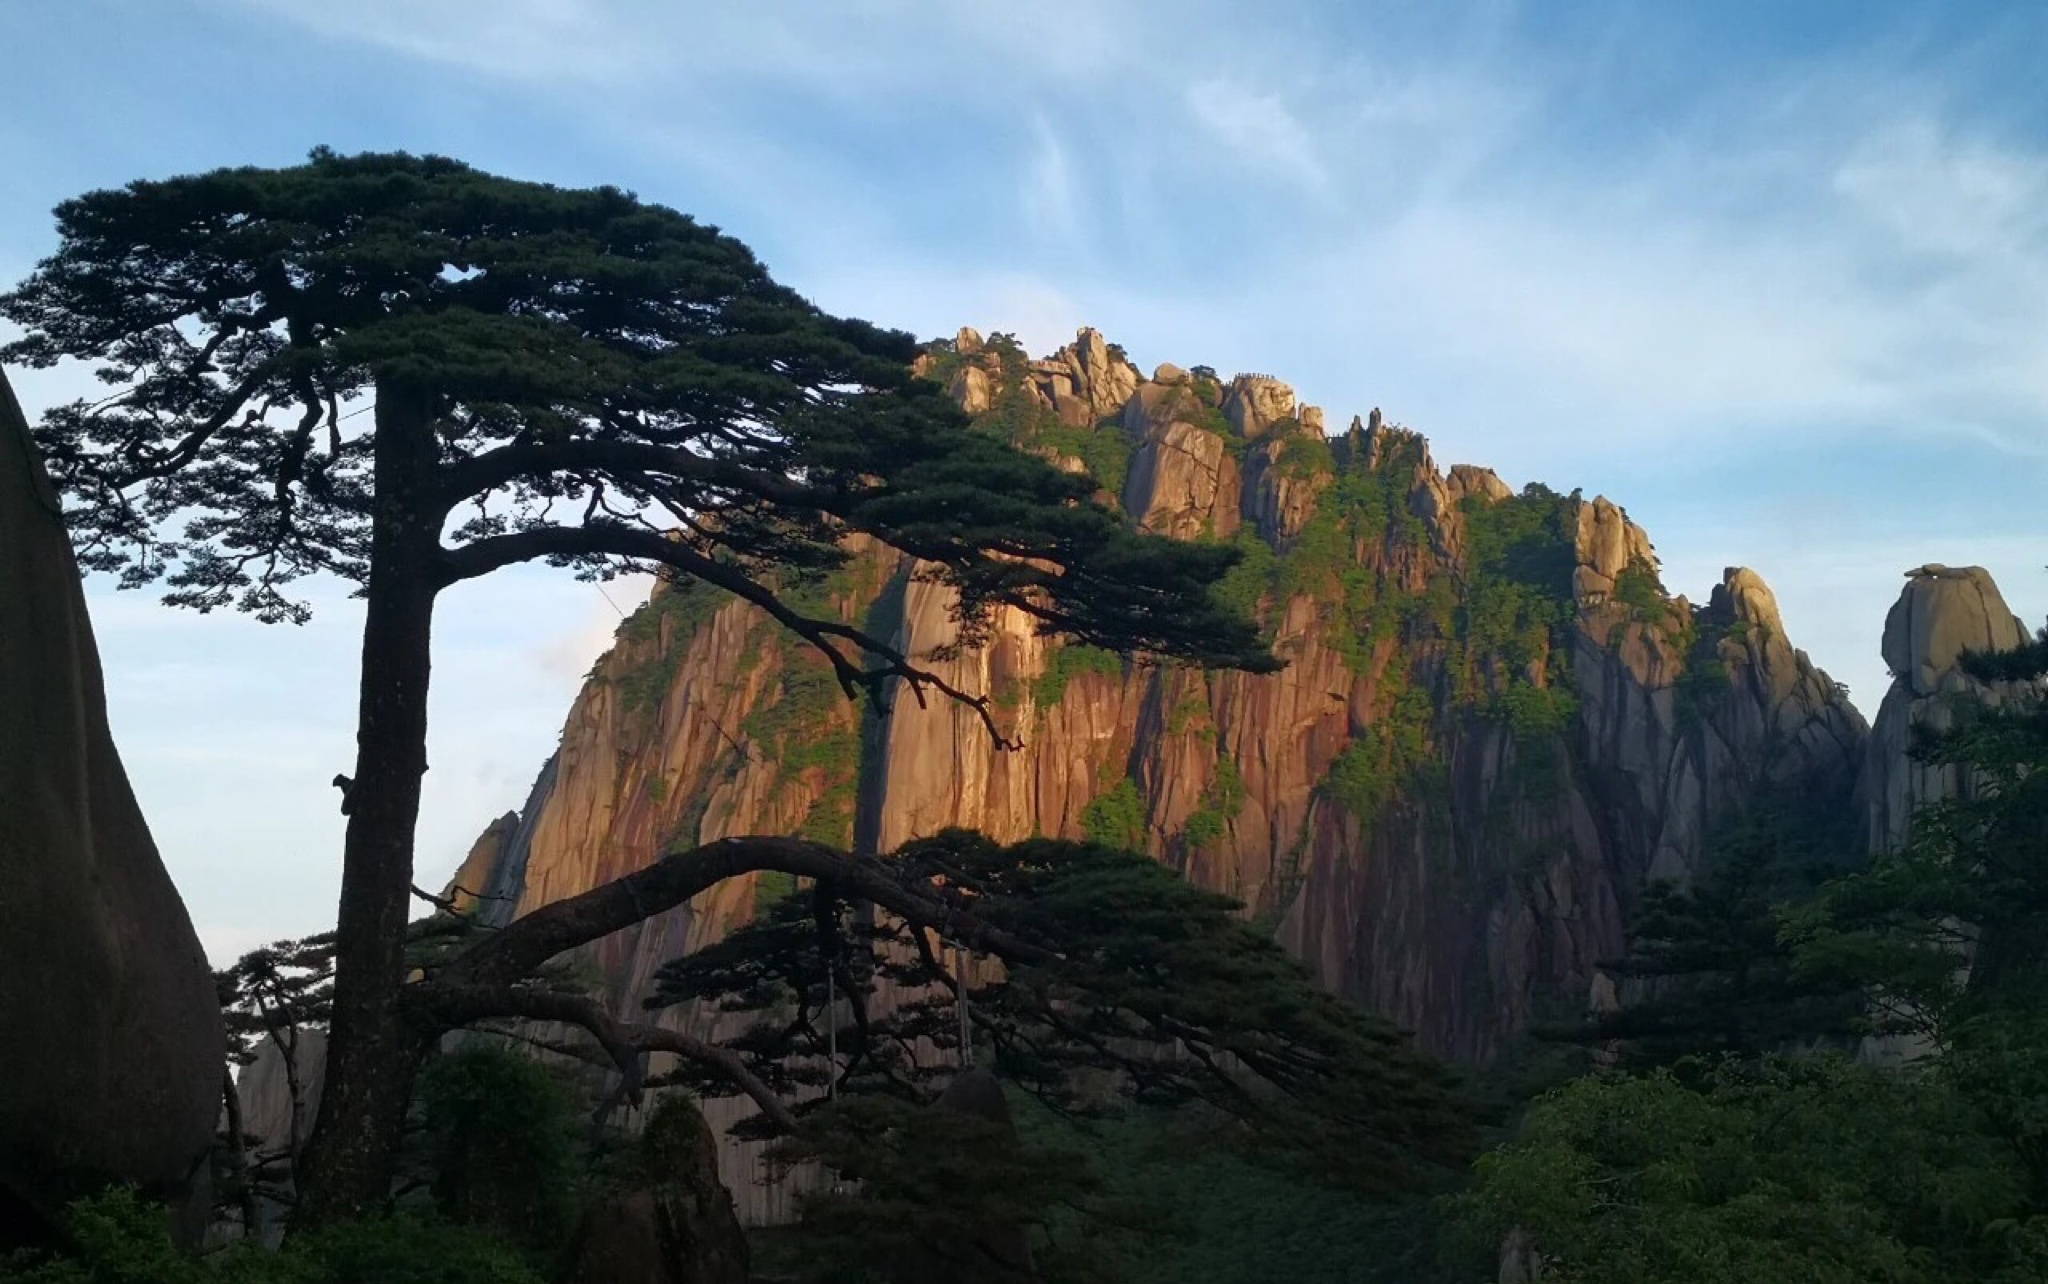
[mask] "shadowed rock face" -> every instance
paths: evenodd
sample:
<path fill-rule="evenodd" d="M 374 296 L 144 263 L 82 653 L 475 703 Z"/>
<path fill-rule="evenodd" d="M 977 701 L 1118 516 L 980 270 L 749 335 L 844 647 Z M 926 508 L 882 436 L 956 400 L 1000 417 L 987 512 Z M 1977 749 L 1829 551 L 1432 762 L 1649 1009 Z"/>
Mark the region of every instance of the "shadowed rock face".
<path fill-rule="evenodd" d="M 205 1161 L 219 1105 L 225 1038 L 210 969 L 182 902 L 159 859 L 109 733 L 100 667 L 74 559 L 53 492 L 11 390 L 0 379 L 0 730 L 0 1010 L 0 1248 L 34 1240 L 66 1201 L 108 1182 L 131 1182 L 183 1206 L 182 1228 L 196 1235 L 204 1209 Z"/>
<path fill-rule="evenodd" d="M 1622 953 L 1625 918 L 1647 876 L 1688 874 L 1716 825 L 1762 782 L 1794 785 L 1819 805 L 1847 806 L 1863 753 L 1863 720 L 1788 638 L 1770 591 L 1754 572 L 1731 567 L 1700 609 L 1663 592 L 1649 536 L 1609 500 L 1514 492 L 1485 468 L 1437 469 L 1422 438 L 1372 415 L 1334 438 L 1283 382 L 1261 375 L 1221 382 L 1168 364 L 1148 380 L 1094 333 L 1038 362 L 966 333 L 923 367 L 970 407 L 1023 402 L 1049 428 L 1025 444 L 1071 468 L 1121 459 L 1119 502 L 1135 523 L 1182 537 L 1231 540 L 1263 557 L 1252 593 L 1287 669 L 1264 676 L 1131 666 L 1039 637 L 1020 614 L 999 617 L 988 644 L 934 665 L 963 690 L 988 693 L 1022 750 L 997 752 L 972 710 L 904 699 L 881 724 L 840 698 L 818 664 L 755 610 L 694 589 L 662 593 L 628 624 L 571 707 L 560 746 L 501 853 L 488 883 L 500 897 L 484 914 L 527 911 L 642 867 L 668 849 L 737 834 L 798 832 L 880 851 L 954 824 L 1002 839 L 1085 835 L 1090 803 L 1116 793 L 1139 813 L 1144 848 L 1201 884 L 1236 896 L 1329 986 L 1411 1028 L 1430 1051 L 1476 1064 L 1494 1057 L 1545 1008 L 1579 1009 L 1612 993 L 1597 964 Z M 885 551 L 866 549 L 826 587 L 827 609 L 921 656 L 954 640 L 951 595 Z M 661 962 L 718 938 L 753 914 L 757 887 L 737 879 L 590 950 L 620 1012 L 635 1012 Z M 724 1147 L 724 1174 L 749 1222 L 785 1217 L 789 1189 L 766 1186 L 753 1148 Z M 732 1016 L 676 1007 L 659 1018 L 706 1037 L 738 1032 Z M 1513 613 L 1525 590 L 1548 615 L 1534 626 Z M 711 1101 L 706 1115 L 722 1130 L 741 1107 Z"/>
<path fill-rule="evenodd" d="M 700 1114 L 685 1101 L 670 1100 L 661 1108 L 640 1140 L 642 1181 L 591 1208 L 567 1254 L 566 1284 L 748 1284 L 749 1248 L 728 1192 L 717 1177 L 716 1139 Z"/>

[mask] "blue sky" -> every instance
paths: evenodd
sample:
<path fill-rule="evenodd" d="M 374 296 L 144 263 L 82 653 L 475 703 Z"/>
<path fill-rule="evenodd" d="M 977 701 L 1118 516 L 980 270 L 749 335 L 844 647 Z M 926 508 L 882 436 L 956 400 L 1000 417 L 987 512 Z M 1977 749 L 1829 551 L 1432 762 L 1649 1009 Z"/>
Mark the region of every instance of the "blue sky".
<path fill-rule="evenodd" d="M 1967 3 L 1439 4 L 821 0 L 74 0 L 0 7 L 0 47 L 15 50 L 0 98 L 0 279 L 15 280 L 52 247 L 49 207 L 78 191 L 227 164 L 295 162 L 312 146 L 443 152 L 516 177 L 625 186 L 724 227 L 820 304 L 932 336 L 969 323 L 1049 348 L 1094 323 L 1138 359 L 1277 373 L 1339 423 L 1374 406 L 1431 435 L 1437 458 L 1613 497 L 1653 534 L 1672 589 L 1700 597 L 1730 563 L 1755 566 L 1777 590 L 1792 634 L 1872 712 L 1885 680 L 1876 639 L 1904 568 L 1927 561 L 1988 565 L 2029 622 L 2048 606 L 2048 84 L 2048 6 Z M 328 778 L 351 763 L 357 615 L 338 591 L 304 629 L 179 613 L 99 583 L 90 587 L 118 738 L 165 855 L 215 958 L 331 918 L 341 828 Z M 462 587 L 441 615 L 421 877 L 437 880 L 488 818 L 518 803 L 616 612 L 592 587 L 537 570 Z M 11 372 L 30 409 L 76 392 L 65 376 Z"/>

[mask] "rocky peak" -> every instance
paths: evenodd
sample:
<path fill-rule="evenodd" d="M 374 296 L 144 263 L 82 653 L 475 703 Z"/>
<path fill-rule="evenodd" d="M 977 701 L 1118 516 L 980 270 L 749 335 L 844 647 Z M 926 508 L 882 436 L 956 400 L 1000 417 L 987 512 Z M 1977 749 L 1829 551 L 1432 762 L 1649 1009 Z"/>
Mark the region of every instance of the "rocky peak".
<path fill-rule="evenodd" d="M 1988 572 L 1982 567 L 1953 568 L 1929 563 L 1906 572 L 1907 584 L 1886 618 L 1881 650 L 1889 671 L 1919 696 L 1936 694 L 1964 651 L 2010 650 L 2027 640 L 2027 628 L 2010 610 Z"/>
<path fill-rule="evenodd" d="M 1239 436 L 1249 440 L 1258 438 L 1275 424 L 1295 416 L 1296 404 L 1294 392 L 1290 386 L 1270 376 L 1258 374 L 1240 374 L 1231 381 L 1223 400 L 1223 413 Z"/>
<path fill-rule="evenodd" d="M 1783 637 L 1783 625 L 1774 594 L 1757 573 L 1745 567 L 1724 568 L 1722 583 L 1716 588 L 1710 601 L 1710 609 L 1725 613 L 1730 619 L 1745 622 L 1776 636 Z"/>
<path fill-rule="evenodd" d="M 1939 731 L 1953 725 L 1958 705 L 1966 700 L 1998 706 L 2018 694 L 2007 684 L 1982 684 L 1960 670 L 1959 661 L 1964 652 L 2009 650 L 2028 640 L 2025 624 L 2013 614 L 1986 569 L 1928 564 L 1905 572 L 1906 584 L 1886 618 L 1881 653 L 1893 676 L 1872 728 L 1859 790 L 1873 850 L 1885 850 L 1906 839 L 1910 814 L 1917 805 L 1966 793 L 1972 785 L 1952 769 L 1917 762 L 1910 753 L 1917 726 Z"/>
<path fill-rule="evenodd" d="M 1576 540 L 1583 570 L 1578 590 L 1582 596 L 1614 593 L 1618 581 L 1632 568 L 1640 568 L 1654 578 L 1658 565 L 1648 534 L 1628 519 L 1626 512 L 1602 495 L 1578 506 Z"/>

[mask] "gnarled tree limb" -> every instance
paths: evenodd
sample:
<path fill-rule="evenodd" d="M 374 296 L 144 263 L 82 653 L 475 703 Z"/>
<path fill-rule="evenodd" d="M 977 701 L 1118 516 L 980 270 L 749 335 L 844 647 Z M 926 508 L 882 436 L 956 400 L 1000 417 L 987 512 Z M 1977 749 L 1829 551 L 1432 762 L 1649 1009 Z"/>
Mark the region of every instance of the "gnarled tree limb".
<path fill-rule="evenodd" d="M 634 1072 L 629 1059 L 646 1052 L 665 1051 L 712 1068 L 743 1090 L 779 1129 L 791 1133 L 798 1127 L 796 1117 L 782 1100 L 748 1068 L 737 1054 L 689 1035 L 659 1027 L 620 1022 L 608 1014 L 595 1000 L 576 994 L 510 985 L 467 985 L 436 981 L 409 987 L 404 991 L 406 1005 L 413 1014 L 448 1030 L 495 1017 L 547 1021 L 580 1027 L 592 1035 L 627 1075 Z"/>
<path fill-rule="evenodd" d="M 802 839 L 772 836 L 726 838 L 666 857 L 646 868 L 579 895 L 548 904 L 469 947 L 444 966 L 438 977 L 451 985 L 509 985 L 525 977 L 553 957 L 670 909 L 727 879 L 746 873 L 771 870 L 836 884 L 848 898 L 868 901 L 916 925 L 929 927 L 980 952 L 993 954 L 1011 963 L 1040 964 L 1055 961 L 1054 951 L 988 925 L 935 892 L 901 880 L 887 863 Z"/>

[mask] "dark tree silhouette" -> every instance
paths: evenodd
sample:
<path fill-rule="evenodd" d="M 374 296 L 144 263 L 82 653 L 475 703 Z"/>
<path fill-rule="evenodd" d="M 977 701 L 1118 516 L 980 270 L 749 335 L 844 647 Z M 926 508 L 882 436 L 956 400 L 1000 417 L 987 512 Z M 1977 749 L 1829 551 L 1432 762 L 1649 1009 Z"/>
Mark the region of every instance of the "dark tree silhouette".
<path fill-rule="evenodd" d="M 997 604 L 1022 610 L 1046 630 L 1122 652 L 1257 669 L 1277 668 L 1249 622 L 1218 606 L 1208 592 L 1235 554 L 1139 535 L 1089 498 L 1095 486 L 971 429 L 935 386 L 910 376 L 910 337 L 827 315 L 775 281 L 739 241 L 616 189 L 568 190 L 496 177 L 444 158 L 321 151 L 297 168 L 232 169 L 88 194 L 58 207 L 59 247 L 0 307 L 24 332 L 0 360 L 95 362 L 111 393 L 51 411 L 36 436 L 62 489 L 83 565 L 136 585 L 163 580 L 169 602 L 204 610 L 233 605 L 269 621 L 307 618 L 293 582 L 324 572 L 358 584 L 366 601 L 358 732 L 337 925 L 328 1082 L 307 1159 L 303 1215 L 317 1221 L 383 1200 L 422 1038 L 400 1007 L 436 599 L 446 587 L 515 563 L 541 559 L 597 578 L 633 568 L 698 579 L 754 603 L 825 655 L 844 689 L 883 702 L 899 689 L 976 702 L 878 637 L 789 606 L 786 589 L 840 565 L 857 536 L 893 545 L 958 590 L 965 642 L 981 636 Z"/>

